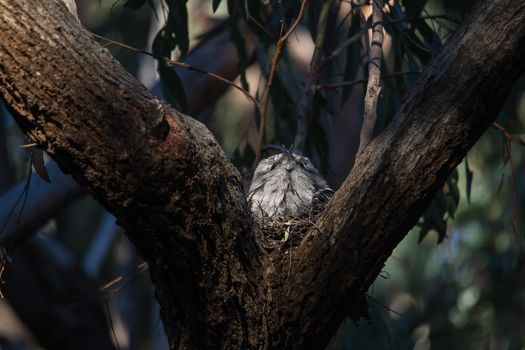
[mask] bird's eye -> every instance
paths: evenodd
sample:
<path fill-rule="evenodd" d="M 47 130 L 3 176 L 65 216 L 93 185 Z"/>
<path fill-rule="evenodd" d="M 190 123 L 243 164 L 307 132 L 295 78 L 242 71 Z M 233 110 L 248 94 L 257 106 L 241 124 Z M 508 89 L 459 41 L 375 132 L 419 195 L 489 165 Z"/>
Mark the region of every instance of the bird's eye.
<path fill-rule="evenodd" d="M 275 169 L 276 165 L 277 167 L 277 162 L 275 162 L 271 165 L 270 170 L 270 171 Z"/>

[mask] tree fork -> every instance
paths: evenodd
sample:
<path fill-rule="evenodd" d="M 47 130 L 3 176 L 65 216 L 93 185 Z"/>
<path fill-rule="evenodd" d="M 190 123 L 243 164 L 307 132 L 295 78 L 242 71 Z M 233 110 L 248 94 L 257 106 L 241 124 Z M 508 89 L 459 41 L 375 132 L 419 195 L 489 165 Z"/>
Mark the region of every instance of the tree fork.
<path fill-rule="evenodd" d="M 53 157 L 64 171 L 68 172 L 111 212 L 115 215 L 149 265 L 152 278 L 157 288 L 156 294 L 161 305 L 164 324 L 173 348 L 205 348 L 210 344 L 219 344 L 225 348 L 244 348 L 259 341 L 253 319 L 262 317 L 250 311 L 257 296 L 259 253 L 251 233 L 251 220 L 242 191 L 239 173 L 227 159 L 209 131 L 200 123 L 160 102 L 155 98 L 114 60 L 107 50 L 101 48 L 67 11 L 63 4 L 48 0 L 35 3 L 31 1 L 0 1 L 0 89 L 4 98 L 31 142 L 35 142 Z"/>
<path fill-rule="evenodd" d="M 374 280 L 393 249 L 417 220 L 430 200 L 465 154 L 495 118 L 516 79 L 525 68 L 525 3 L 508 0 L 481 1 L 466 21 L 450 39 L 420 78 L 410 97 L 387 129 L 363 149 L 352 171 L 334 197 L 327 211 L 300 245 L 288 251 L 261 252 L 255 245 L 253 223 L 242 192 L 239 175 L 204 125 L 158 101 L 117 63 L 105 49 L 100 48 L 62 5 L 52 0 L 0 0 L 0 93 L 14 112 L 16 120 L 31 141 L 37 143 L 111 212 L 116 216 L 148 264 L 162 310 L 162 317 L 172 349 L 323 348 L 346 316 L 353 313 L 358 299 Z"/>

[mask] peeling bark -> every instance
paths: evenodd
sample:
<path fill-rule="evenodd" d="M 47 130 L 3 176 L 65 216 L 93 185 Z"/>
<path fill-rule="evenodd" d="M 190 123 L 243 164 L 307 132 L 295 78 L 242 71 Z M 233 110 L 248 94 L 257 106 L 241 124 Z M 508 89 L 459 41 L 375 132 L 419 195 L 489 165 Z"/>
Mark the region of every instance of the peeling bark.
<path fill-rule="evenodd" d="M 14 112 L 16 120 L 31 140 L 45 150 L 116 217 L 148 264 L 162 310 L 162 317 L 172 349 L 281 349 L 286 348 L 319 349 L 326 345 L 345 316 L 360 316 L 362 295 L 374 280 L 393 249 L 417 220 L 430 200 L 465 154 L 496 117 L 513 83 L 525 69 L 525 4 L 509 0 L 482 1 L 427 69 L 391 126 L 363 149 L 352 172 L 335 195 L 328 209 L 300 245 L 287 252 L 279 250 L 264 254 L 255 244 L 253 223 L 242 190 L 239 176 L 207 129 L 202 124 L 158 101 L 116 63 L 107 51 L 96 44 L 62 5 L 54 1 L 0 0 L 0 93 Z"/>

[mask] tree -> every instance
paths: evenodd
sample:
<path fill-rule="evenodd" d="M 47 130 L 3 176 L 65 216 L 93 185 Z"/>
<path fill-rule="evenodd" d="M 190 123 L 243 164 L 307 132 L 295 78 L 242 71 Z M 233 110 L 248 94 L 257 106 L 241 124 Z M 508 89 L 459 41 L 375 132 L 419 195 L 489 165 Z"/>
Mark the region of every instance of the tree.
<path fill-rule="evenodd" d="M 327 210 L 291 255 L 280 249 L 265 253 L 255 244 L 255 227 L 246 204 L 239 175 L 206 128 L 200 123 L 156 99 L 118 64 L 107 51 L 98 46 L 61 3 L 50 0 L 38 2 L 1 0 L 0 5 L 0 91 L 27 137 L 51 156 L 115 216 L 148 264 L 171 348 L 322 348 L 344 318 L 362 316 L 362 297 L 379 272 L 391 251 L 417 221 L 435 194 L 469 149 L 494 120 L 514 82 L 525 67 L 525 26 L 525 4 L 501 0 L 480 2 L 423 73 L 393 122 L 360 153 L 351 172 L 334 196 Z"/>

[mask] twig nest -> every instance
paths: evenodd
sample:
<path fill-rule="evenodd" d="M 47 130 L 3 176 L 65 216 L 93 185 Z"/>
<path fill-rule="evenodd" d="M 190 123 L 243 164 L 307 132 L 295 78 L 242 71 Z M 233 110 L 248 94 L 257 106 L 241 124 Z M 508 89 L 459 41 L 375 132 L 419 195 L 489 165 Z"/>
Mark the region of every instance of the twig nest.
<path fill-rule="evenodd" d="M 332 190 L 327 189 L 327 191 L 323 191 L 322 198 L 313 197 L 312 202 L 312 206 L 308 215 L 301 217 L 278 218 L 274 219 L 268 216 L 264 216 L 256 215 L 256 222 L 258 226 L 257 235 L 257 242 L 262 249 L 269 250 L 287 248 L 297 246 L 307 234 L 310 228 L 315 227 L 315 223 L 324 210 L 327 206 L 333 192 Z"/>

